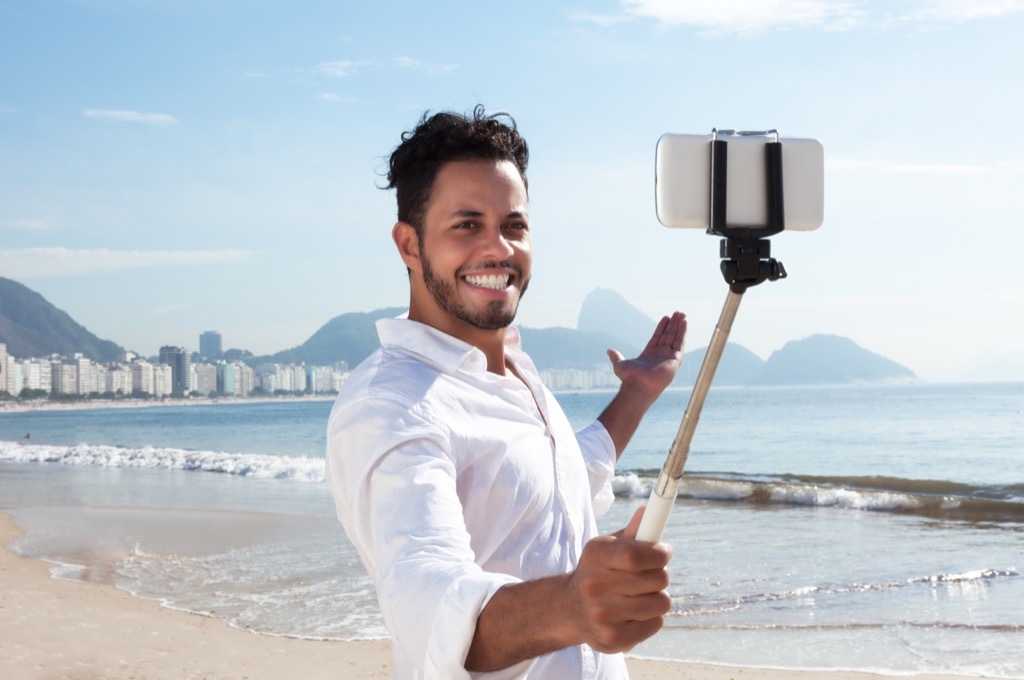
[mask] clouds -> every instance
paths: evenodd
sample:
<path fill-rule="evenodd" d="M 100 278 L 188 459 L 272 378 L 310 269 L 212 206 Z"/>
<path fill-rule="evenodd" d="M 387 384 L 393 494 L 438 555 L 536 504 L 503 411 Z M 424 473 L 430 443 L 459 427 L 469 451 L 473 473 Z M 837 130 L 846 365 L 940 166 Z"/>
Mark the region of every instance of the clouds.
<path fill-rule="evenodd" d="M 430 75 L 437 75 L 451 73 L 457 69 L 456 65 L 436 64 L 427 62 L 404 56 L 399 56 L 388 59 L 378 60 L 340 60 L 320 63 L 313 69 L 317 74 L 335 78 L 346 78 L 356 75 L 362 71 L 390 69 L 407 70 Z"/>
<path fill-rule="evenodd" d="M 951 164 L 934 163 L 932 164 L 897 164 L 887 167 L 890 172 L 910 174 L 943 175 L 971 175 L 984 174 L 992 171 L 992 168 L 979 165 Z"/>
<path fill-rule="evenodd" d="M 833 170 L 849 170 L 880 171 L 914 175 L 979 175 L 1001 170 L 1013 169 L 1014 163 L 1001 163 L 990 165 L 947 163 L 894 163 L 879 161 L 860 160 L 847 158 L 828 158 L 826 162 L 826 168 Z"/>
<path fill-rule="evenodd" d="M 40 231 L 49 230 L 50 224 L 44 220 L 40 219 L 18 219 L 12 220 L 0 221 L 0 230 L 7 229 L 13 230 Z"/>
<path fill-rule="evenodd" d="M 18 279 L 32 279 L 88 275 L 143 268 L 238 263 L 249 261 L 256 255 L 253 251 L 228 249 L 211 251 L 122 251 L 106 249 L 72 249 L 61 247 L 46 248 L 0 249 L 0 271 L 7 277 Z"/>
<path fill-rule="evenodd" d="M 339 93 L 331 90 L 340 81 L 351 82 L 363 76 L 388 77 L 386 75 L 405 72 L 431 77 L 449 75 L 457 71 L 458 65 L 433 63 L 406 56 L 396 56 L 391 58 L 341 59 L 321 62 L 311 67 L 301 68 L 284 68 L 273 71 L 250 71 L 245 73 L 244 77 L 251 80 L 264 80 L 268 81 L 281 78 L 306 88 L 312 86 L 320 89 L 315 95 L 317 100 L 338 104 L 362 104 L 368 101 L 365 97 Z"/>
<path fill-rule="evenodd" d="M 90 118 L 121 123 L 133 123 L 160 127 L 173 126 L 179 124 L 179 120 L 173 116 L 161 113 L 146 113 L 130 110 L 86 109 L 81 114 Z"/>
<path fill-rule="evenodd" d="M 820 26 L 836 28 L 848 26 L 859 19 L 860 11 L 851 3 L 838 3 L 819 0 L 708 0 L 689 2 L 677 2 L 673 0 L 623 0 L 623 5 L 628 15 L 640 18 L 654 19 L 665 26 L 691 26 L 711 30 L 744 32 L 763 29 L 789 27 Z"/>
<path fill-rule="evenodd" d="M 1024 10 L 1024 2 L 1017 0 L 930 0 L 914 3 L 913 8 L 908 14 L 911 19 L 921 20 L 962 21 L 1002 16 L 1018 12 Z"/>
<path fill-rule="evenodd" d="M 876 30 L 900 23 L 940 22 L 945 23 L 997 17 L 1024 11 L 1024 0 L 910 0 L 897 6 L 877 0 L 853 0 L 845 2 L 826 0 L 692 0 L 685 2 L 674 0 L 621 0 L 624 18 L 654 20 L 665 27 L 691 27 L 714 33 L 746 33 L 773 29 L 820 28 L 827 30 L 845 30 L 860 28 Z M 606 24 L 616 23 L 608 17 L 589 17 L 592 22 Z"/>
<path fill-rule="evenodd" d="M 351 76 L 374 63 L 370 61 L 338 60 L 339 61 L 325 62 L 317 65 L 314 70 L 318 74 L 332 77 L 343 78 Z"/>

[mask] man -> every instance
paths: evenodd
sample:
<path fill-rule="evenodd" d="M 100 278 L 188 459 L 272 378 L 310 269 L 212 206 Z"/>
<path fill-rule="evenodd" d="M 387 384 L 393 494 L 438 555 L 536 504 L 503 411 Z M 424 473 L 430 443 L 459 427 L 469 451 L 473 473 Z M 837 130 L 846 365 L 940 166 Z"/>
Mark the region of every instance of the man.
<path fill-rule="evenodd" d="M 340 519 L 373 580 L 392 641 L 395 678 L 627 678 L 621 653 L 659 630 L 672 602 L 665 591 L 670 548 L 634 541 L 640 512 L 623 532 L 597 537 L 595 514 L 610 506 L 613 466 L 649 407 L 674 377 L 680 361 L 686 323 L 682 313 L 662 319 L 641 357 L 629 361 L 613 349 L 608 352 L 622 387 L 597 422 L 576 434 L 519 344 L 519 334 L 511 325 L 530 280 L 532 257 L 526 176 L 528 149 L 510 117 L 486 116 L 480 106 L 469 117 L 444 112 L 421 120 L 390 156 L 389 187 L 397 190 L 398 220 L 391 234 L 411 279 L 408 318 L 378 321 L 381 347 L 355 370 L 339 394 L 328 423 L 327 476 Z"/>

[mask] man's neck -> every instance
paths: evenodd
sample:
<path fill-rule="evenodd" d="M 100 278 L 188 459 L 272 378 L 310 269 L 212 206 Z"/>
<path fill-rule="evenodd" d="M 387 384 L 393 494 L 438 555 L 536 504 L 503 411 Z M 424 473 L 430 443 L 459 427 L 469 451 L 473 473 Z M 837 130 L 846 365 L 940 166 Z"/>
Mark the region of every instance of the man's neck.
<path fill-rule="evenodd" d="M 430 326 L 477 348 L 485 355 L 488 371 L 500 375 L 506 375 L 505 339 L 509 328 L 491 329 L 482 329 L 460 320 L 449 317 L 439 318 L 435 315 L 423 314 L 415 305 L 411 305 L 408 316 L 410 320 L 419 322 Z"/>
<path fill-rule="evenodd" d="M 466 324 L 460 324 L 467 328 L 469 332 L 457 333 L 446 330 L 444 331 L 472 345 L 481 351 L 486 356 L 488 372 L 506 376 L 505 336 L 508 329 L 486 330 L 479 329 Z"/>

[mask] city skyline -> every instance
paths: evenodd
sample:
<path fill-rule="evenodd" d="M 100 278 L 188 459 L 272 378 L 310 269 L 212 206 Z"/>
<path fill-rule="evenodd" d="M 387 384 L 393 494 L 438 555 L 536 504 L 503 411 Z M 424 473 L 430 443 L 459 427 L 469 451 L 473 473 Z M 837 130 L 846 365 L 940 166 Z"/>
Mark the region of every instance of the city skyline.
<path fill-rule="evenodd" d="M 786 136 L 820 138 L 825 148 L 825 221 L 820 231 L 773 236 L 773 255 L 784 263 L 790 278 L 750 290 L 729 338 L 765 359 L 789 341 L 818 333 L 838 335 L 911 368 L 925 380 L 1024 379 L 1024 351 L 1015 337 L 1024 323 L 1024 284 L 1005 255 L 1024 220 L 1017 188 L 1024 183 L 1024 137 L 1004 118 L 1021 107 L 1024 92 L 1012 85 L 1024 65 L 1024 1 L 957 0 L 756 2 L 752 0 L 600 0 L 585 4 L 528 0 L 512 10 L 482 5 L 315 1 L 301 5 L 185 0 L 59 0 L 43 3 L 0 2 L 0 275 L 26 284 L 98 336 L 151 357 L 162 344 L 188 345 L 204 329 L 219 328 L 227 345 L 265 355 L 299 345 L 337 315 L 407 305 L 407 276 L 390 240 L 395 197 L 380 188 L 389 152 L 426 110 L 469 110 L 477 103 L 512 114 L 531 146 L 530 214 L 537 264 L 516 323 L 533 328 L 574 327 L 584 297 L 596 288 L 612 288 L 653 319 L 679 308 L 689 315 L 688 348 L 707 346 L 727 290 L 718 272 L 717 241 L 696 230 L 670 230 L 657 223 L 654 211 L 654 148 L 664 132 L 707 134 L 712 128 L 778 129 Z"/>
<path fill-rule="evenodd" d="M 253 367 L 240 360 L 193 361 L 194 353 L 182 346 L 162 345 L 158 357 L 141 357 L 127 350 L 118 361 L 106 362 L 95 361 L 78 352 L 68 355 L 53 354 L 46 357 L 20 357 L 7 351 L 6 343 L 0 341 L 0 394 L 6 399 L 15 398 L 33 401 L 44 395 L 50 398 L 78 397 L 89 398 L 122 398 L 243 397 L 301 393 L 319 395 L 334 395 L 348 376 L 348 368 L 343 361 L 329 367 L 301 363 L 261 362 Z"/>
<path fill-rule="evenodd" d="M 53 354 L 46 357 L 20 357 L 7 352 L 6 343 L 0 341 L 0 404 L 11 398 L 37 400 L 41 396 L 100 398 L 242 397 L 289 394 L 335 395 L 350 373 L 348 363 L 339 361 L 331 365 L 320 365 L 303 362 L 261 362 L 253 366 L 239 359 L 210 359 L 181 346 L 162 345 L 158 357 L 142 357 L 128 351 L 116 362 L 97 362 L 79 353 L 68 355 Z M 553 390 L 608 388 L 617 385 L 618 379 L 610 368 L 581 369 L 547 368 L 540 371 L 542 382 Z"/>

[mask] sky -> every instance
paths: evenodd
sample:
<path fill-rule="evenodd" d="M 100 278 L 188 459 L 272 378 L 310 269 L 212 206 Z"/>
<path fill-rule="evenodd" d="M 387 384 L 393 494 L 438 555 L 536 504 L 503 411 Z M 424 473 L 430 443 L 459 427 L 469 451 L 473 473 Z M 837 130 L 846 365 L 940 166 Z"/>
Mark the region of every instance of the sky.
<path fill-rule="evenodd" d="M 654 319 L 680 308 L 689 318 L 688 348 L 707 346 L 728 291 L 718 269 L 718 239 L 698 229 L 663 228 L 654 214 L 655 145 L 663 133 L 709 134 L 712 129 L 779 130 L 783 136 L 819 139 L 825 149 L 825 220 L 819 231 L 779 233 L 771 245 L 790 276 L 746 292 L 729 339 L 766 358 L 788 342 L 819 333 L 842 335 L 932 381 L 1024 379 L 1024 267 L 1019 234 L 1024 226 L 1024 87 L 1024 0 L 587 0 L 527 0 L 515 3 L 454 2 L 207 0 L 0 0 L 0 274 L 30 287 L 98 336 L 148 356 L 167 344 L 197 349 L 201 331 L 219 330 L 225 346 L 263 354 L 298 346 L 336 315 L 407 305 L 408 279 L 389 235 L 396 216 L 393 192 L 381 190 L 387 156 L 425 111 L 470 111 L 477 103 L 512 114 L 530 145 L 530 214 L 535 256 L 533 280 L 516 322 L 532 328 L 575 327 L 583 299 L 596 288 L 612 289 Z"/>

